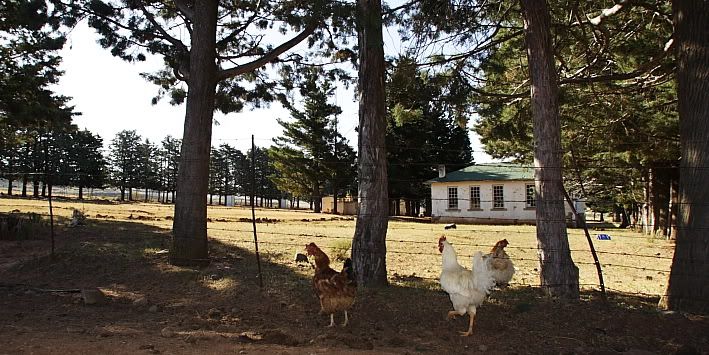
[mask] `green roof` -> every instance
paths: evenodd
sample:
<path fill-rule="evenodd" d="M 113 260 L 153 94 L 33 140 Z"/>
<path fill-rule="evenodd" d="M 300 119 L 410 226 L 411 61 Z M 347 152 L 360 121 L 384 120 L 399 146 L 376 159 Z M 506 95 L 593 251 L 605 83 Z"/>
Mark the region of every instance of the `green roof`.
<path fill-rule="evenodd" d="M 426 183 L 445 182 L 472 181 L 497 181 L 520 180 L 534 180 L 534 168 L 517 165 L 501 163 L 494 163 L 492 164 L 486 164 L 472 165 L 459 170 L 447 173 L 445 177 L 432 179 Z"/>

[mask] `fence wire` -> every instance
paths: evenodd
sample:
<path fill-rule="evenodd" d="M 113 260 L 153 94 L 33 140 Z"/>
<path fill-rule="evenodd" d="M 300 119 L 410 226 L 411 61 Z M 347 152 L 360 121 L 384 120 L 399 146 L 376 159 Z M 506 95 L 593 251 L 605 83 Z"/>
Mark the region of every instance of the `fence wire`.
<path fill-rule="evenodd" d="M 496 230 L 488 230 L 472 226 L 463 230 L 441 230 L 442 225 L 437 225 L 438 229 L 421 222 L 412 226 L 395 223 L 389 227 L 390 231 L 399 230 L 433 234 L 431 241 L 396 238 L 387 238 L 387 254 L 404 256 L 440 257 L 436 249 L 437 245 L 435 238 L 442 233 L 454 238 L 452 243 L 459 253 L 459 258 L 469 258 L 474 255 L 462 251 L 471 248 L 475 248 L 486 251 L 494 245 L 470 241 L 471 235 L 478 233 L 505 235 L 510 234 L 536 236 L 536 232 L 513 231 L 506 227 L 498 226 Z M 260 228 L 259 232 L 260 238 L 259 243 L 271 252 L 282 252 L 284 248 L 297 251 L 304 249 L 305 244 L 311 241 L 322 242 L 324 248 L 340 240 L 352 241 L 352 237 L 318 232 L 312 229 L 306 233 L 271 231 L 266 228 Z M 639 252 L 639 253 L 597 250 L 598 255 L 610 255 L 626 257 L 629 262 L 633 258 L 641 258 L 647 260 L 634 263 L 600 262 L 603 269 L 619 269 L 658 273 L 667 276 L 671 270 L 652 266 L 652 260 L 667 262 L 673 261 L 673 257 Z M 211 218 L 207 229 L 211 239 L 243 244 L 248 249 L 254 241 L 249 237 L 254 229 L 223 226 L 227 223 L 252 223 L 252 218 Z M 168 219 L 169 216 L 132 217 L 103 215 L 99 214 L 87 218 L 110 221 L 150 223 Z M 395 267 L 389 271 L 389 277 L 393 282 L 424 280 L 437 282 L 438 278 L 428 275 L 398 275 Z M 313 218 L 308 220 L 312 228 L 317 228 L 317 222 L 332 221 L 354 222 L 355 218 L 338 216 L 330 218 Z M 513 252 L 510 258 L 514 263 L 526 265 L 538 265 L 540 259 L 521 256 Z M 607 287 L 608 290 L 649 297 L 662 297 L 660 293 L 638 292 L 621 290 L 616 287 Z M 538 251 L 537 247 L 508 245 L 507 249 L 524 253 Z M 38 204 L 18 203 L 12 205 L 13 209 L 36 209 Z M 550 252 L 588 253 L 589 249 L 574 249 L 562 250 L 546 249 Z M 546 287 L 554 287 L 551 285 L 543 285 L 527 282 L 515 282 L 513 286 Z M 265 218 L 256 220 L 269 224 L 275 224 L 291 221 Z M 572 264 L 583 267 L 594 265 L 592 261 L 575 260 Z M 60 204 L 53 207 L 59 210 L 71 210 L 77 207 Z M 578 286 L 598 289 L 598 283 L 583 283 Z M 403 250 L 397 245 L 413 245 L 417 251 Z M 630 239 L 647 239 L 647 236 L 621 236 Z M 337 225 L 346 233 L 353 225 Z M 127 210 L 126 213 L 139 213 L 139 210 Z M 155 237 L 156 233 L 146 233 L 145 236 Z M 82 201 L 70 201 L 80 206 Z M 277 238 L 292 238 L 286 242 Z M 47 216 L 50 214 L 42 212 L 37 215 Z M 528 275 L 530 280 L 535 275 Z M 703 277 L 709 279 L 709 274 Z"/>

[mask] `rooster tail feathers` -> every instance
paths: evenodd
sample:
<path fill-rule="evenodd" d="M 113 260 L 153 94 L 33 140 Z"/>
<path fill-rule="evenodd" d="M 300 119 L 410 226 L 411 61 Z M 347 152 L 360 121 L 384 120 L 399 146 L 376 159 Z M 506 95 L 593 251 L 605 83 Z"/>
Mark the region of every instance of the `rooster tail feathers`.
<path fill-rule="evenodd" d="M 489 261 L 489 258 L 484 258 L 482 252 L 479 251 L 474 254 L 473 259 L 472 268 L 474 276 L 473 279 L 474 285 L 476 289 L 485 291 L 485 293 L 489 293 L 492 288 L 495 284 L 493 274 L 488 265 Z"/>
<path fill-rule="evenodd" d="M 342 273 L 346 274 L 349 280 L 354 281 L 355 279 L 354 275 L 353 264 L 351 258 L 348 258 L 344 261 L 343 266 Z"/>

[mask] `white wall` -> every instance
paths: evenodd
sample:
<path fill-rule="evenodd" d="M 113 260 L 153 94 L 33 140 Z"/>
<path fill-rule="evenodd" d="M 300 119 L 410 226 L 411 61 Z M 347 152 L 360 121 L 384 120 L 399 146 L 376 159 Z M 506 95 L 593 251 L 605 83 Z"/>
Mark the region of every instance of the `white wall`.
<path fill-rule="evenodd" d="M 476 181 L 454 182 L 440 182 L 432 183 L 431 189 L 432 197 L 432 216 L 434 220 L 461 223 L 535 223 L 536 218 L 535 209 L 526 207 L 526 197 L 525 190 L 526 184 L 534 184 L 530 181 Z M 503 185 L 504 209 L 493 209 L 493 198 L 492 193 L 494 185 Z M 481 205 L 479 210 L 470 210 L 470 186 L 479 186 Z M 458 187 L 458 210 L 448 210 L 448 187 Z M 565 204 L 566 212 L 570 212 L 569 207 Z"/>

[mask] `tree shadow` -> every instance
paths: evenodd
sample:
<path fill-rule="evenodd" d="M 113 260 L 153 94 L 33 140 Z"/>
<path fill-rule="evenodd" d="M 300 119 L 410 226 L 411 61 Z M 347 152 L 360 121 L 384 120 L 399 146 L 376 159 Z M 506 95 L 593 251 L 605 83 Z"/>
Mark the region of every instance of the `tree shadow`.
<path fill-rule="evenodd" d="M 201 268 L 188 268 L 169 265 L 165 249 L 169 246 L 170 230 L 132 221 L 100 220 L 89 219 L 87 225 L 77 228 L 59 228 L 56 238 L 62 242 L 54 259 L 40 255 L 0 272 L 8 297 L 0 298 L 0 323 L 38 334 L 74 329 L 87 339 L 115 336 L 130 339 L 149 337 L 154 344 L 216 342 L 266 344 L 400 352 L 458 353 L 493 350 L 510 353 L 585 352 L 589 349 L 626 349 L 671 350 L 673 346 L 688 344 L 707 352 L 706 336 L 709 332 L 709 323 L 706 319 L 692 321 L 680 315 L 661 316 L 649 306 L 654 300 L 635 295 L 611 294 L 610 302 L 603 302 L 596 292 L 584 292 L 580 303 L 567 303 L 546 299 L 539 288 L 519 287 L 496 291 L 479 309 L 473 336 L 465 338 L 456 333 L 467 328 L 467 318 L 448 321 L 446 315 L 451 306 L 448 295 L 438 287 L 437 280 L 394 277 L 389 288 L 359 290 L 348 327 L 325 328 L 330 318 L 319 314 L 319 305 L 311 285 L 312 270 L 310 265 L 291 261 L 278 254 L 261 253 L 263 289 L 259 287 L 259 276 L 256 257 L 247 244 L 238 246 L 214 239 L 210 240 L 211 265 Z M 109 297 L 109 303 L 99 306 L 84 305 L 75 293 L 41 292 L 36 289 L 85 289 L 99 287 Z M 338 314 L 335 321 L 342 322 L 342 314 Z"/>

